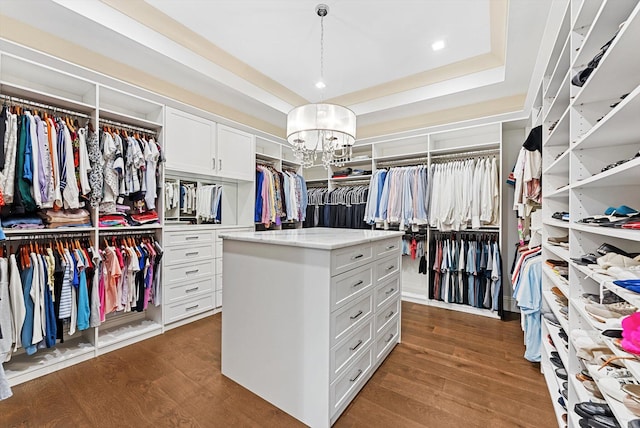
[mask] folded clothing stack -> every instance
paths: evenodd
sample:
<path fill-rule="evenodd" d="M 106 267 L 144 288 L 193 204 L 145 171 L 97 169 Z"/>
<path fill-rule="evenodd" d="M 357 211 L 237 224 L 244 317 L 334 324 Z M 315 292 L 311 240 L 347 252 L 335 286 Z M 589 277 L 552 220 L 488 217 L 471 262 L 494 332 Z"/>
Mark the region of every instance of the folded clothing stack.
<path fill-rule="evenodd" d="M 154 210 L 150 210 L 140 213 L 136 213 L 130 214 L 129 218 L 129 222 L 134 226 L 144 225 L 158 223 L 159 219 L 157 212 Z"/>
<path fill-rule="evenodd" d="M 74 227 L 92 227 L 90 213 L 85 209 L 79 208 L 81 209 L 56 210 L 50 209 L 39 213 L 39 214 L 47 228 Z"/>
<path fill-rule="evenodd" d="M 2 219 L 2 224 L 3 228 L 20 229 L 41 229 L 45 227 L 41 218 L 37 216 L 33 215 L 27 215 L 25 216 L 13 216 Z"/>
<path fill-rule="evenodd" d="M 122 212 L 117 212 L 106 214 L 101 214 L 99 218 L 99 227 L 121 227 L 138 226 L 157 223 L 159 222 L 159 218 L 157 212 L 153 210 L 138 213 L 126 214 Z"/>

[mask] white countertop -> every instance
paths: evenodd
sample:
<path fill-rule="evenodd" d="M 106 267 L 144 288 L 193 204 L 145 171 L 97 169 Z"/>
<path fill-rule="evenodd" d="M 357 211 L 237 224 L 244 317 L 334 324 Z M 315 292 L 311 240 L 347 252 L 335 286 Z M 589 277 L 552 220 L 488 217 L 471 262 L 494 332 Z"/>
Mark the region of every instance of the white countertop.
<path fill-rule="evenodd" d="M 225 239 L 259 243 L 322 249 L 331 250 L 389 238 L 402 236 L 405 232 L 393 231 L 365 230 L 349 229 L 325 228 L 310 228 L 308 229 L 294 229 L 258 232 L 233 232 L 220 234 L 222 238 Z"/>

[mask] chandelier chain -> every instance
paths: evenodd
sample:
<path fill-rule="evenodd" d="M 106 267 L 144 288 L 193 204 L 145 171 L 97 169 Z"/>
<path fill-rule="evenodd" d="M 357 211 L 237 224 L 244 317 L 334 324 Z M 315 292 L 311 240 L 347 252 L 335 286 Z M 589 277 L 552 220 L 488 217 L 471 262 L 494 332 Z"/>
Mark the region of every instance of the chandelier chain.
<path fill-rule="evenodd" d="M 320 26 L 321 26 L 320 49 L 320 78 L 322 83 L 326 83 L 324 81 L 324 16 L 321 16 L 321 21 Z M 324 99 L 324 90 L 322 90 L 321 93 L 321 99 Z"/>

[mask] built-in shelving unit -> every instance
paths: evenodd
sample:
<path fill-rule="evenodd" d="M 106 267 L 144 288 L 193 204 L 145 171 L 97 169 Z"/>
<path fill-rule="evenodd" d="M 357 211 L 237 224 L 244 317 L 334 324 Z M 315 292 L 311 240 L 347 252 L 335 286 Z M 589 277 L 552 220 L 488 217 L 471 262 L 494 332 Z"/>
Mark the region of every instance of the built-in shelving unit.
<path fill-rule="evenodd" d="M 548 89 L 543 104 L 543 230 L 542 242 L 543 260 L 554 259 L 568 262 L 569 281 L 565 281 L 546 265 L 543 269 L 542 290 L 544 308 L 556 315 L 570 342 L 568 353 L 558 350 L 569 376 L 567 409 L 557 406 L 558 381 L 549 358 L 552 349 L 543 344 L 541 367 L 545 375 L 560 427 L 580 427 L 580 417 L 573 410 L 576 403 L 587 401 L 603 402 L 594 398 L 574 376 L 585 368 L 585 363 L 577 355 L 576 337 L 583 332 L 600 341 L 600 332 L 607 327 L 588 314 L 583 293 L 599 295 L 604 290 L 609 290 L 636 307 L 640 307 L 640 296 L 613 284 L 613 278 L 571 261 L 595 250 L 605 242 L 631 252 L 640 251 L 640 231 L 578 223 L 583 218 L 604 213 L 607 208 L 623 205 L 640 207 L 638 185 L 640 178 L 640 158 L 635 157 L 640 150 L 640 100 L 640 58 L 637 54 L 637 42 L 640 38 L 640 6 L 637 0 L 571 0 L 567 6 L 560 31 L 542 85 Z M 615 34 L 614 40 L 582 87 L 572 85 L 571 81 Z M 624 405 L 605 394 L 605 402 L 609 404 L 621 427 L 635 417 Z M 557 287 L 568 301 L 568 318 L 561 310 L 551 287 Z M 569 249 L 549 244 L 548 237 L 569 235 Z M 551 325 L 544 319 L 542 331 L 544 343 L 546 334 L 550 334 L 557 349 L 558 343 Z M 628 355 L 609 340 L 604 340 L 612 354 L 620 356 Z M 636 379 L 640 381 L 640 366 L 632 362 L 627 366 Z M 555 212 L 568 212 L 570 221 L 566 222 L 551 218 Z M 587 365 L 586 369 L 596 374 L 599 367 Z M 566 425 L 562 417 L 566 412 L 568 419 Z"/>

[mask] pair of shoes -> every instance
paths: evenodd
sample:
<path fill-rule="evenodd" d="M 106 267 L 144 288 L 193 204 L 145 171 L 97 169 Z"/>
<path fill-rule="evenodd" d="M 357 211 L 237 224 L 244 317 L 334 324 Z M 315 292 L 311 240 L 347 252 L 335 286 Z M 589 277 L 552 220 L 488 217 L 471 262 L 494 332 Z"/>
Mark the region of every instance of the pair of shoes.
<path fill-rule="evenodd" d="M 566 369 L 563 367 L 559 368 L 558 367 L 555 371 L 556 376 L 560 379 L 562 380 L 566 380 L 568 379 L 568 375 Z"/>
<path fill-rule="evenodd" d="M 601 304 L 594 303 L 585 305 L 585 310 L 594 318 L 598 321 L 603 323 L 610 319 L 618 319 L 632 314 L 637 311 L 637 308 L 626 302 L 617 302 L 619 303 Z"/>
<path fill-rule="evenodd" d="M 574 407 L 574 411 L 580 416 L 584 418 L 592 418 L 595 416 L 613 416 L 613 414 L 609 406 L 609 405 L 602 403 L 583 402 L 577 403 Z"/>
<path fill-rule="evenodd" d="M 611 244 L 605 243 L 602 244 L 602 245 L 597 248 L 596 252 L 601 255 L 605 255 L 609 253 L 614 253 L 629 257 L 631 256 L 631 254 Z"/>
<path fill-rule="evenodd" d="M 601 172 L 604 172 L 610 169 L 614 168 L 630 161 L 639 157 L 640 157 L 640 152 L 637 152 L 634 156 L 630 158 L 617 161 L 606 166 L 601 169 Z"/>
<path fill-rule="evenodd" d="M 582 296 L 586 303 L 597 303 L 608 304 L 622 302 L 625 300 L 608 290 L 603 290 L 602 302 L 599 295 L 595 294 L 588 293 L 584 293 Z M 614 268 L 609 268 L 612 269 Z"/>
<path fill-rule="evenodd" d="M 628 428 L 640 428 L 640 419 L 633 419 L 628 422 Z"/>
<path fill-rule="evenodd" d="M 556 327 L 560 327 L 560 324 L 558 320 L 555 315 L 551 312 L 546 312 L 544 313 L 543 314 L 543 318 L 549 322 L 551 324 Z"/>
<path fill-rule="evenodd" d="M 563 235 L 565 236 L 555 237 L 548 237 L 547 241 L 551 244 L 557 245 L 563 243 L 568 243 L 569 241 L 569 236 L 567 235 Z"/>
<path fill-rule="evenodd" d="M 625 205 L 622 205 L 618 207 L 608 207 L 603 214 L 608 215 L 612 215 L 618 217 L 632 216 L 640 214 L 638 210 L 632 208 Z"/>
<path fill-rule="evenodd" d="M 592 264 L 596 264 L 598 256 L 592 253 L 588 253 L 588 254 L 583 255 L 576 258 L 571 258 L 571 260 L 580 265 L 586 266 L 587 265 Z"/>

